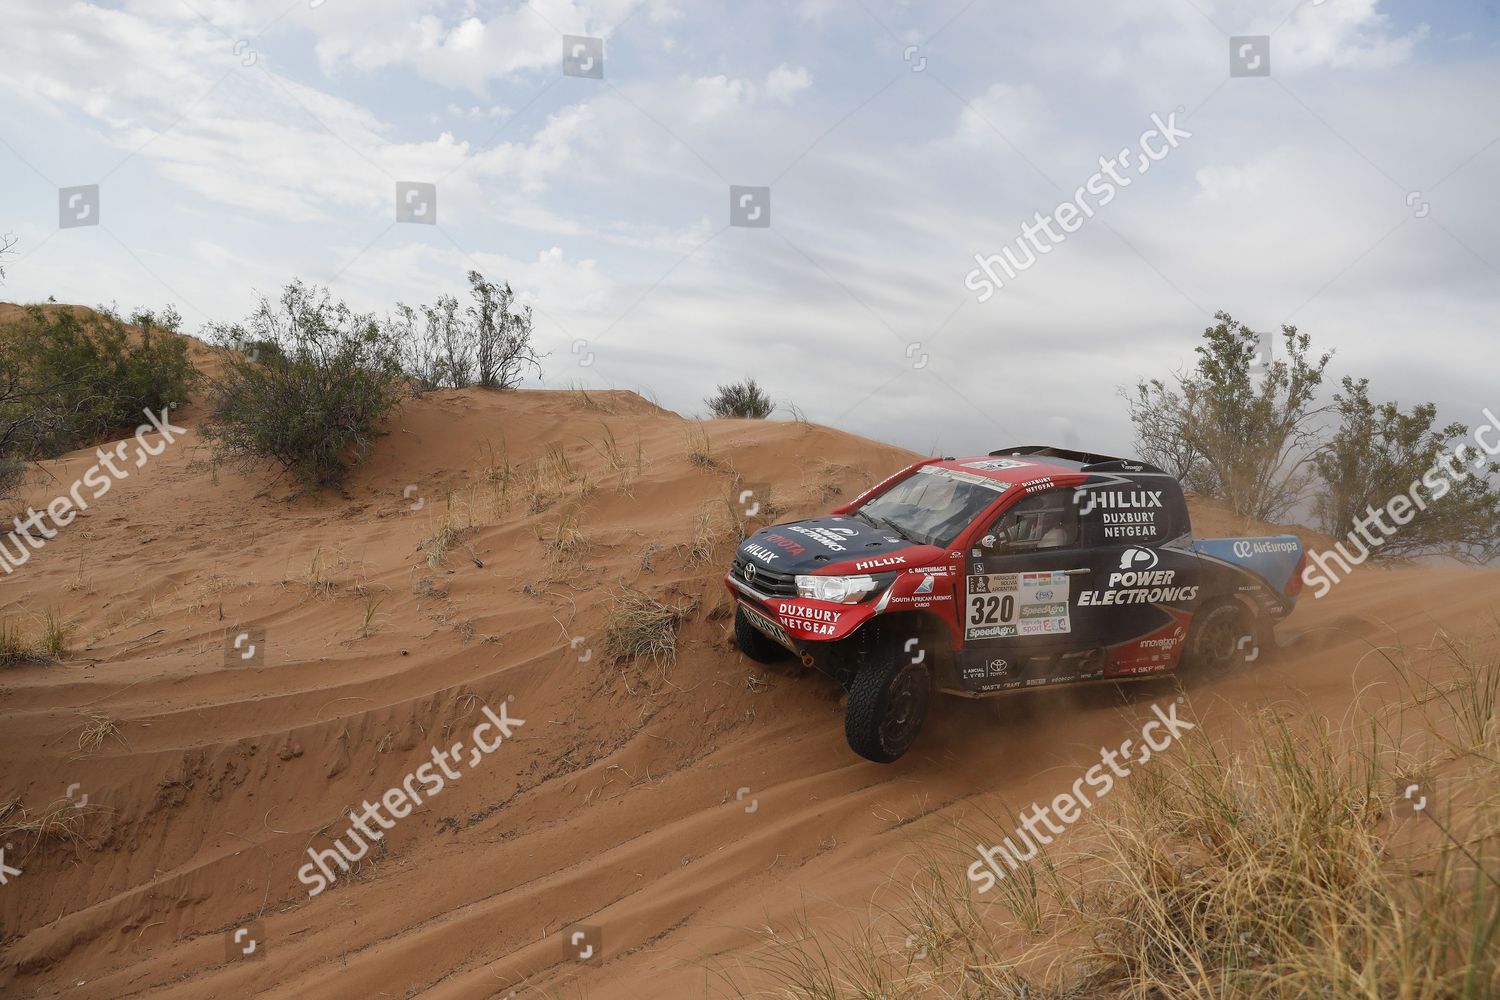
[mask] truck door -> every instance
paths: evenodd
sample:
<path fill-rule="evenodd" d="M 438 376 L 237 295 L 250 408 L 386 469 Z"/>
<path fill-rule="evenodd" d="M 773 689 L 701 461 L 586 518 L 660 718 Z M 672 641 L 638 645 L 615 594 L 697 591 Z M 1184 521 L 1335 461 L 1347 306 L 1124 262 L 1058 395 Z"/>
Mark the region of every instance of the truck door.
<path fill-rule="evenodd" d="M 1079 607 L 1074 597 L 1102 567 L 1081 530 L 1079 508 L 1072 489 L 1052 488 L 1022 496 L 975 536 L 965 559 L 962 617 L 963 649 L 959 658 L 959 678 L 969 692 L 985 692 L 1037 686 L 1102 676 L 1102 657 L 1097 656 L 1098 636 L 1107 626 L 1108 608 Z"/>
<path fill-rule="evenodd" d="M 1073 590 L 1075 614 L 1085 613 L 1096 623 L 1093 641 L 1106 649 L 1106 674 L 1113 677 L 1156 673 L 1174 667 L 1184 645 L 1192 609 L 1197 601 L 1202 575 L 1191 555 L 1167 543 L 1186 535 L 1189 530 L 1188 514 L 1179 483 L 1167 474 L 1126 469 L 1100 473 L 1077 490 L 1076 501 L 1082 522 L 1080 530 L 1090 549 L 1092 573 Z"/>

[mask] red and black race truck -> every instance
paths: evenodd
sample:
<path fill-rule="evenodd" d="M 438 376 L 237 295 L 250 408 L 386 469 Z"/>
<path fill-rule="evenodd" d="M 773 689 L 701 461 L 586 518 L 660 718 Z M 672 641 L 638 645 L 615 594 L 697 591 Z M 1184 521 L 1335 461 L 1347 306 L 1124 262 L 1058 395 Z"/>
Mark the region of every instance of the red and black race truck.
<path fill-rule="evenodd" d="M 735 643 L 751 659 L 765 663 L 792 656 L 837 678 L 847 688 L 846 735 L 852 750 L 873 761 L 891 763 L 906 753 L 925 718 L 933 690 L 973 698 L 1059 685 L 1144 678 L 1174 670 L 1184 662 L 1218 669 L 1253 660 L 1274 644 L 1272 625 L 1290 614 L 1301 588 L 1305 554 L 1296 535 L 1194 540 L 1181 484 L 1170 474 L 1141 462 L 1045 446 L 1002 449 L 983 457 L 927 459 L 900 471 L 828 515 L 761 528 L 741 543 L 725 580 L 735 600 Z"/>

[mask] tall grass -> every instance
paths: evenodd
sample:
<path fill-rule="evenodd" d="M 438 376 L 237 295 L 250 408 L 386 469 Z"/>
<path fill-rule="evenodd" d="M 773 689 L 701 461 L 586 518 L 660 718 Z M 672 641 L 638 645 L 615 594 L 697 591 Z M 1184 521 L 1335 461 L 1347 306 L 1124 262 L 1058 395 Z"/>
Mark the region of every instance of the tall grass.
<path fill-rule="evenodd" d="M 1222 722 L 1210 733 L 1202 727 L 1133 772 L 1046 852 L 981 896 L 964 876 L 976 843 L 996 843 L 1014 828 L 1003 814 L 945 836 L 924 835 L 914 860 L 884 889 L 897 899 L 850 931 L 832 933 L 800 918 L 789 930 L 762 929 L 762 948 L 741 965 L 714 967 L 728 996 L 800 1000 L 981 998 L 1175 1000 L 1439 1000 L 1500 998 L 1500 735 L 1495 722 L 1497 666 L 1479 644 L 1452 641 L 1428 652 L 1447 664 L 1440 674 L 1418 669 L 1404 650 L 1391 656 L 1413 693 L 1392 710 L 1360 714 L 1341 726 L 1307 715 L 1272 710 L 1243 717 L 1231 738 Z M 1442 789 L 1425 811 L 1412 813 L 1400 791 L 1408 774 L 1430 774 L 1424 787 Z M 1423 729 L 1435 754 L 1418 755 Z"/>

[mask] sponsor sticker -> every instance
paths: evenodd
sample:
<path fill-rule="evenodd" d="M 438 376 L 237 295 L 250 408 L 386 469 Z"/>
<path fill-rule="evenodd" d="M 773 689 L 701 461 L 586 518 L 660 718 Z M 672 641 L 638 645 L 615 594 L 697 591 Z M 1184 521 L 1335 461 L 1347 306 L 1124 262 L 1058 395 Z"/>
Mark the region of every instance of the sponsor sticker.
<path fill-rule="evenodd" d="M 925 466 L 917 471 L 921 474 L 935 475 L 960 481 L 990 489 L 1001 494 L 1009 490 L 1009 484 L 1001 482 L 973 473 L 933 466 Z"/>
<path fill-rule="evenodd" d="M 838 527 L 810 527 L 799 525 L 792 525 L 787 527 L 788 531 L 796 532 L 811 539 L 827 549 L 833 551 L 845 551 L 845 547 L 842 543 L 855 536 L 859 533 L 857 529 Z"/>
<path fill-rule="evenodd" d="M 891 566 L 904 564 L 908 561 L 904 555 L 893 556 L 859 561 L 854 564 L 855 571 L 859 572 Z"/>
<path fill-rule="evenodd" d="M 1297 552 L 1300 548 L 1300 543 L 1292 541 L 1266 541 L 1247 539 L 1233 541 L 1232 550 L 1235 557 L 1241 559 L 1249 559 L 1256 555 Z"/>
<path fill-rule="evenodd" d="M 806 634 L 824 636 L 834 634 L 843 612 L 830 609 L 788 602 L 784 602 L 776 608 L 782 622 L 788 629 Z"/>
<path fill-rule="evenodd" d="M 1144 511 L 1106 511 L 1101 514 L 1105 538 L 1149 538 L 1157 536 L 1156 510 Z"/>
<path fill-rule="evenodd" d="M 967 600 L 965 620 L 965 640 L 1071 633 L 1071 624 L 1069 607 L 1071 579 L 1064 571 L 978 575 L 967 577 Z"/>
<path fill-rule="evenodd" d="M 790 555 L 797 556 L 805 553 L 805 547 L 793 539 L 781 534 L 772 532 L 765 535 L 764 540 L 770 544 L 785 551 Z"/>
<path fill-rule="evenodd" d="M 1176 585 L 1176 569 L 1123 569 L 1109 574 L 1105 588 L 1080 592 L 1079 607 L 1191 602 L 1198 598 L 1200 587 L 1196 585 Z M 1136 552 L 1146 552 L 1150 550 L 1129 550 L 1122 559 L 1122 566 Z"/>

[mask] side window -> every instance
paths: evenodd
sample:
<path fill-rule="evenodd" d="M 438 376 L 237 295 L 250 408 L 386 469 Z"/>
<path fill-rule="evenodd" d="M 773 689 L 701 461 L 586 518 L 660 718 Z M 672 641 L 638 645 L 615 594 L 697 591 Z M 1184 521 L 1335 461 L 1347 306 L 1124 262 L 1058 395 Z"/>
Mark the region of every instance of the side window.
<path fill-rule="evenodd" d="M 1072 490 L 1050 490 L 1023 498 L 1002 514 L 996 523 L 981 539 L 980 545 L 995 553 L 1028 552 L 1076 547 L 1079 543 L 1079 507 L 1071 501 Z"/>

